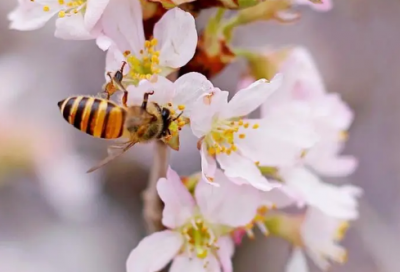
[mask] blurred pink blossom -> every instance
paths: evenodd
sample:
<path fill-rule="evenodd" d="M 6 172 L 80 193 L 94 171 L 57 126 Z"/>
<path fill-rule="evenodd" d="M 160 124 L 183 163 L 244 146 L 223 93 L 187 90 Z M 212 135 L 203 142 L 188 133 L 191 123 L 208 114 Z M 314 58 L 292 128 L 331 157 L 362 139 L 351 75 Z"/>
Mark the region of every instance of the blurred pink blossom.
<path fill-rule="evenodd" d="M 10 28 L 20 30 L 34 30 L 43 27 L 51 18 L 57 14 L 56 27 L 55 36 L 60 38 L 76 40 L 93 39 L 97 37 L 100 33 L 99 25 L 97 24 L 110 0 L 67 1 L 51 0 L 37 0 L 33 1 L 29 0 L 18 0 L 19 4 L 17 8 L 9 14 L 8 18 L 11 21 Z"/>

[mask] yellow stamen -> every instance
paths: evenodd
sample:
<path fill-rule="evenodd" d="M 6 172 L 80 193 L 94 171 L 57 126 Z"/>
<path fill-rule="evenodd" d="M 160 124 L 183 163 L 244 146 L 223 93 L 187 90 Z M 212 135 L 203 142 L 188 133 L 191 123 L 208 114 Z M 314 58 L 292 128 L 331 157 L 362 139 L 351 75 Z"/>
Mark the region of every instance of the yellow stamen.
<path fill-rule="evenodd" d="M 61 11 L 58 13 L 58 17 L 60 18 L 64 18 L 66 14 L 65 11 Z"/>
<path fill-rule="evenodd" d="M 178 105 L 178 109 L 181 111 L 183 111 L 185 109 L 185 105 Z"/>
<path fill-rule="evenodd" d="M 243 125 L 243 120 L 239 120 L 238 123 L 239 126 Z"/>
<path fill-rule="evenodd" d="M 245 137 L 245 134 L 239 134 L 239 138 L 242 139 L 246 138 Z"/>
<path fill-rule="evenodd" d="M 244 126 L 244 128 L 248 128 L 249 127 L 249 123 L 245 123 Z"/>
<path fill-rule="evenodd" d="M 43 11 L 48 12 L 50 11 L 50 7 L 46 5 L 43 7 Z"/>
<path fill-rule="evenodd" d="M 252 128 L 255 129 L 259 128 L 259 125 L 258 124 L 254 124 Z"/>
<path fill-rule="evenodd" d="M 58 0 L 58 2 L 60 5 L 64 5 L 64 0 Z"/>
<path fill-rule="evenodd" d="M 259 163 L 261 162 L 257 161 L 255 162 L 256 166 L 259 166 L 261 164 Z"/>

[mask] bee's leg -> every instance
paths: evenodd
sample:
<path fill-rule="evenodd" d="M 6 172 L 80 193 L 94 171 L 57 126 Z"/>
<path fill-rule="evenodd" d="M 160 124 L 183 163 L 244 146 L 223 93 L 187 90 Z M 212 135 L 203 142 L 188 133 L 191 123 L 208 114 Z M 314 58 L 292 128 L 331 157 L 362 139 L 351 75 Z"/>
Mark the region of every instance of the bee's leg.
<path fill-rule="evenodd" d="M 117 71 L 114 75 L 113 79 L 116 83 L 121 84 L 123 79 L 123 72 L 125 67 L 127 63 L 124 60 L 120 69 L 120 70 Z"/>
<path fill-rule="evenodd" d="M 147 104 L 149 96 L 154 94 L 154 91 L 150 91 L 152 92 L 147 92 L 144 94 L 143 101 L 141 107 L 144 111 L 147 107 Z"/>

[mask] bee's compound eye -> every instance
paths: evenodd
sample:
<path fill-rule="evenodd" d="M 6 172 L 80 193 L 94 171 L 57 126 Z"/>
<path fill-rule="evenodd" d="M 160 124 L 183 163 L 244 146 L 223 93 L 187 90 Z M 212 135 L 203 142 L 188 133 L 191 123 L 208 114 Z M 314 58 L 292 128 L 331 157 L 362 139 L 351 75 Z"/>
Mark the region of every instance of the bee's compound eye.
<path fill-rule="evenodd" d="M 166 119 L 170 116 L 170 110 L 166 108 L 163 108 L 161 113 L 163 118 Z"/>

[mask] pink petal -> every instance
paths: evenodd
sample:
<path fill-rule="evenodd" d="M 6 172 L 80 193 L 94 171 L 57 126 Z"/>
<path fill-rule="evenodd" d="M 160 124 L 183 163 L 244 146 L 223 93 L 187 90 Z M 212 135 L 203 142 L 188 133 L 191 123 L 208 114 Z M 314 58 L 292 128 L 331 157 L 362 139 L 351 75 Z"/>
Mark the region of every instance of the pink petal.
<path fill-rule="evenodd" d="M 99 35 L 96 39 L 96 44 L 101 50 L 105 51 L 109 49 L 113 43 L 113 41 L 111 39 L 104 35 Z"/>
<path fill-rule="evenodd" d="M 339 177 L 348 176 L 352 174 L 356 169 L 358 165 L 358 159 L 353 156 L 338 156 L 336 157 L 332 157 L 331 159 L 321 160 L 321 164 L 316 162 L 312 164 L 313 169 L 322 175 L 333 177 Z"/>
<path fill-rule="evenodd" d="M 218 257 L 222 267 L 222 271 L 225 272 L 233 272 L 233 268 L 231 259 L 234 253 L 234 244 L 232 239 L 229 236 L 219 237 L 218 242 L 219 249 L 217 252 Z"/>
<path fill-rule="evenodd" d="M 195 102 L 204 94 L 210 92 L 213 88 L 212 83 L 203 75 L 199 73 L 193 72 L 192 73 L 188 73 L 178 78 L 174 83 L 175 92 L 173 100 L 173 105 L 185 105 L 184 116 L 190 116 L 191 114 L 192 108 Z"/>
<path fill-rule="evenodd" d="M 94 27 L 101 17 L 110 0 L 88 0 L 86 5 L 86 9 L 84 19 L 84 23 L 86 27 L 89 31 L 94 28 Z"/>
<path fill-rule="evenodd" d="M 67 16 L 63 18 L 58 18 L 56 21 L 56 26 L 55 37 L 68 40 L 87 40 L 96 38 L 96 33 L 88 31 L 84 23 L 83 13 L 78 13 L 71 16 Z"/>
<path fill-rule="evenodd" d="M 302 167 L 298 167 L 290 170 L 281 171 L 281 175 L 288 187 L 298 192 L 307 203 L 310 206 L 316 207 L 327 215 L 345 220 L 351 220 L 358 217 L 358 202 L 357 198 L 362 194 L 362 190 L 359 188 L 351 185 L 337 186 L 322 182 L 319 178 L 307 169 Z"/>
<path fill-rule="evenodd" d="M 154 28 L 154 36 L 159 42 L 158 48 L 160 51 L 160 65 L 168 67 L 177 68 L 181 67 L 187 63 L 193 56 L 195 52 L 198 38 L 194 19 L 191 14 L 178 8 L 173 8 L 166 13 L 157 23 Z"/>
<path fill-rule="evenodd" d="M 214 184 L 212 181 L 214 179 L 215 173 L 217 169 L 217 164 L 215 158 L 209 155 L 207 151 L 206 143 L 202 143 L 200 152 L 201 158 L 202 176 L 205 181 L 213 183 L 213 185 L 217 186 L 217 183 Z"/>
<path fill-rule="evenodd" d="M 249 129 L 241 127 L 235 137 L 235 143 L 243 155 L 255 161 L 259 161 L 261 165 L 275 166 L 279 167 L 284 166 L 290 166 L 299 162 L 304 151 L 314 146 L 319 139 L 319 135 L 316 133 L 314 124 L 311 117 L 312 117 L 308 107 L 301 103 L 298 102 L 294 103 L 286 103 L 272 110 L 263 119 L 257 120 L 245 120 L 249 125 Z M 252 129 L 254 123 L 259 125 L 259 129 Z M 239 134 L 245 134 L 245 139 L 240 139 Z"/>
<path fill-rule="evenodd" d="M 190 117 L 191 123 L 192 132 L 196 137 L 200 138 L 205 135 L 211 130 L 214 117 L 218 113 L 227 105 L 227 101 L 229 93 L 218 89 L 213 89 L 210 95 L 204 95 L 195 102 L 193 106 L 192 112 Z"/>
<path fill-rule="evenodd" d="M 262 205 L 264 205 L 268 207 L 275 207 L 279 209 L 288 207 L 296 203 L 298 207 L 302 207 L 305 205 L 305 201 L 300 194 L 299 195 L 296 191 L 285 185 L 282 185 L 278 188 L 272 189 L 271 191 L 265 192 L 260 192 L 262 200 Z"/>
<path fill-rule="evenodd" d="M 158 271 L 167 265 L 178 253 L 183 243 L 183 239 L 180 233 L 167 230 L 154 233 L 144 238 L 130 254 L 126 264 L 127 272 L 154 272 Z"/>
<path fill-rule="evenodd" d="M 110 0 L 110 1 L 105 10 L 101 19 L 101 24 L 104 35 L 113 40 L 119 51 L 123 52 L 129 49 L 133 55 L 139 55 L 144 45 L 144 37 L 141 5 L 139 0 Z"/>
<path fill-rule="evenodd" d="M 159 76 L 156 82 L 151 82 L 147 80 L 141 81 L 139 85 L 135 87 L 131 85 L 128 89 L 129 93 L 128 102 L 129 105 L 140 105 L 142 102 L 144 93 L 154 91 L 154 94 L 149 97 L 149 101 L 158 103 L 160 105 L 164 105 L 172 101 L 174 93 L 174 87 L 172 82 L 165 77 Z"/>
<path fill-rule="evenodd" d="M 201 259 L 182 254 L 182 255 L 177 256 L 174 260 L 169 271 L 170 272 L 206 272 L 204 271 L 211 272 L 219 272 L 221 271 L 217 259 L 211 253 L 205 260 L 201 260 Z"/>
<path fill-rule="evenodd" d="M 260 171 L 254 162 L 240 155 L 236 152 L 232 152 L 230 155 L 222 154 L 217 155 L 217 160 L 221 167 L 224 171 L 226 176 L 234 178 L 241 178 L 246 180 L 250 184 L 256 188 L 264 191 L 268 191 L 276 187 L 269 183 L 267 179 L 263 177 Z"/>
<path fill-rule="evenodd" d="M 106 54 L 106 72 L 111 72 L 119 70 L 123 61 L 125 61 L 125 58 L 123 54 L 117 47 L 115 44 L 110 44 L 112 45 L 108 47 L 108 50 Z M 107 40 L 104 38 L 102 38 L 102 43 L 100 43 L 100 45 L 105 46 L 107 46 Z M 124 73 L 127 73 L 129 70 L 128 64 L 124 70 Z M 110 78 L 106 77 L 107 81 L 108 80 Z"/>
<path fill-rule="evenodd" d="M 38 1 L 33 2 L 29 0 L 18 0 L 19 4 L 18 7 L 8 14 L 8 19 L 11 21 L 10 26 L 11 29 L 21 30 L 25 31 L 34 30 L 43 27 L 47 21 L 51 19 L 51 18 L 61 10 L 55 5 L 50 5 L 50 11 L 44 13 L 43 8 L 44 4 L 42 4 Z"/>
<path fill-rule="evenodd" d="M 182 225 L 192 216 L 195 205 L 194 199 L 182 182 L 176 172 L 169 168 L 167 174 L 167 178 L 162 178 L 158 181 L 157 186 L 157 190 L 160 197 L 164 203 L 163 217 L 162 220 L 163 225 L 172 229 L 176 228 Z"/>
<path fill-rule="evenodd" d="M 321 4 L 313 3 L 309 0 L 297 0 L 295 1 L 299 4 L 302 4 L 311 6 L 314 10 L 323 11 L 329 11 L 331 8 L 332 10 L 332 4 L 331 0 L 322 0 L 322 2 Z"/>
<path fill-rule="evenodd" d="M 285 269 L 285 272 L 308 272 L 309 270 L 307 263 L 306 258 L 301 248 L 295 247 L 292 251 L 292 253 L 288 262 Z"/>
<path fill-rule="evenodd" d="M 283 75 L 277 75 L 269 82 L 264 79 L 259 80 L 252 84 L 248 87 L 237 92 L 233 98 L 229 101 L 228 105 L 222 112 L 220 118 L 229 119 L 235 117 L 245 116 L 252 112 L 265 102 L 269 96 L 279 88 L 282 82 Z"/>
<path fill-rule="evenodd" d="M 228 177 L 226 177 L 222 171 L 217 170 L 214 182 L 219 184 L 218 188 L 211 186 L 201 180 L 196 187 L 195 193 L 196 201 L 203 215 L 209 222 L 226 225 L 233 227 L 243 226 L 249 223 L 256 215 L 257 209 L 261 204 L 259 191 L 249 185 L 238 185 L 230 181 Z"/>

